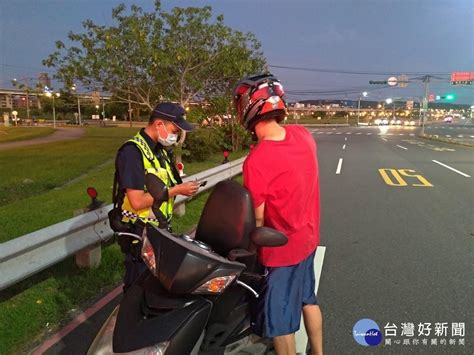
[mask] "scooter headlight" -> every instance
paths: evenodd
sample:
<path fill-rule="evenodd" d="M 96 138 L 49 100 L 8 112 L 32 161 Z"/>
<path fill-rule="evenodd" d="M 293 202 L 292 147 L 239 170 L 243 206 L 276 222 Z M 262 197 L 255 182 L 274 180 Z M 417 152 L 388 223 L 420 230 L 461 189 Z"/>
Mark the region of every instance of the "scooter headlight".
<path fill-rule="evenodd" d="M 230 275 L 228 276 L 223 276 L 214 278 L 208 281 L 197 288 L 193 293 L 198 294 L 219 294 L 223 292 L 229 284 L 230 285 L 235 279 L 237 275 Z"/>

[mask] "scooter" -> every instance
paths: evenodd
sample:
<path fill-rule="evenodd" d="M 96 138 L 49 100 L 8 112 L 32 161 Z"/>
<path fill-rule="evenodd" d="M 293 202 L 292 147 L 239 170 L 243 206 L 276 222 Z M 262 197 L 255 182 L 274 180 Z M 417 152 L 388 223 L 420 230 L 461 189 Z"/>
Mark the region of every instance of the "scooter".
<path fill-rule="evenodd" d="M 179 355 L 211 355 L 237 353 L 266 354 L 271 350 L 271 342 L 251 334 L 250 321 L 250 307 L 252 298 L 259 298 L 258 286 L 263 276 L 263 269 L 258 263 L 255 249 L 262 246 L 273 247 L 287 244 L 287 237 L 274 229 L 255 226 L 254 208 L 249 193 L 239 183 L 229 180 L 217 184 L 207 200 L 199 221 L 194 237 L 186 235 L 177 236 L 148 224 L 144 229 L 142 236 L 132 235 L 142 242 L 141 256 L 148 268 L 129 289 L 98 333 L 87 354 L 112 354 L 117 353 Z"/>

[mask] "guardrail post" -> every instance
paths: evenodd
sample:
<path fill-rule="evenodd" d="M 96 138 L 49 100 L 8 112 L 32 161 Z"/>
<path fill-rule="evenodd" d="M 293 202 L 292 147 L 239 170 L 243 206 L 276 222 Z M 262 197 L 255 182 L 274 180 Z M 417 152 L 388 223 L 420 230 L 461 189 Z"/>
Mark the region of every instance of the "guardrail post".
<path fill-rule="evenodd" d="M 99 266 L 101 261 L 101 244 L 97 243 L 87 247 L 79 251 L 75 255 L 76 265 L 82 268 L 94 268 Z M 74 216 L 76 216 L 95 210 L 99 208 L 103 205 L 103 202 L 97 200 L 98 192 L 93 188 L 88 186 L 87 193 L 92 199 L 90 204 L 85 208 L 74 212 Z"/>
<path fill-rule="evenodd" d="M 175 214 L 180 217 L 184 216 L 185 214 L 185 204 L 184 202 L 174 207 L 174 214 Z"/>
<path fill-rule="evenodd" d="M 101 244 L 100 243 L 93 245 L 82 250 L 76 253 L 75 257 L 76 261 L 76 265 L 83 268 L 94 268 L 99 266 L 101 261 Z"/>

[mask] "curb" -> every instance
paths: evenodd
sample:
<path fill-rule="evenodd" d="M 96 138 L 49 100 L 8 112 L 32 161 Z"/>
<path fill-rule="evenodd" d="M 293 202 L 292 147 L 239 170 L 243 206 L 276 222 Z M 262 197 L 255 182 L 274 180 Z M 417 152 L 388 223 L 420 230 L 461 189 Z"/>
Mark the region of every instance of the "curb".
<path fill-rule="evenodd" d="M 469 147 L 474 148 L 474 144 L 470 143 L 468 143 L 460 142 L 454 139 L 447 138 L 443 138 L 436 135 L 429 135 L 425 134 L 423 135 L 419 134 L 418 137 L 431 140 L 436 141 L 458 145 L 465 146 Z"/>

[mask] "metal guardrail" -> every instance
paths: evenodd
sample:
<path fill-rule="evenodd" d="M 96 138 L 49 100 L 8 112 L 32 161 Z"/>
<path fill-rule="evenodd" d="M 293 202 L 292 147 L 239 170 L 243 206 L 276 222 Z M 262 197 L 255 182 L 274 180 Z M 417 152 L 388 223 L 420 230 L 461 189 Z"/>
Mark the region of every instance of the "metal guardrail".
<path fill-rule="evenodd" d="M 113 233 L 109 226 L 108 213 L 112 207 L 112 204 L 81 215 L 0 244 L 0 291 L 59 262 L 86 248 L 94 246 L 111 238 Z M 210 189 L 219 182 L 241 174 L 244 157 L 238 160 L 183 178 L 184 181 L 200 180 L 199 181 L 207 180 L 207 184 L 197 192 L 200 193 Z M 190 197 L 178 196 L 175 202 L 176 207 L 190 199 Z"/>

